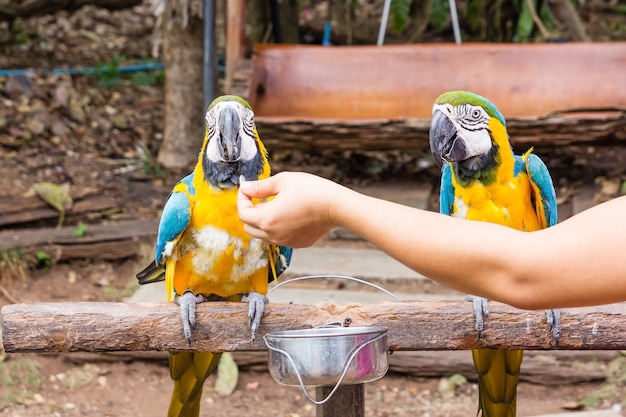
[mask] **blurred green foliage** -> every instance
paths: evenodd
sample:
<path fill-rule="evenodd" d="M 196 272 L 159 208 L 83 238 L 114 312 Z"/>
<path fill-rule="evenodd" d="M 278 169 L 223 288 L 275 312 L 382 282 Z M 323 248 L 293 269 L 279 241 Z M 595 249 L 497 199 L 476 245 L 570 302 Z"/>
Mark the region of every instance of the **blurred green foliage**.
<path fill-rule="evenodd" d="M 152 86 L 160 84 L 164 81 L 165 75 L 164 70 L 144 71 L 138 71 L 130 73 L 122 73 L 119 68 L 122 65 L 127 61 L 124 55 L 119 55 L 112 58 L 107 62 L 96 67 L 95 78 L 102 87 L 106 88 L 120 85 L 124 80 L 128 80 L 137 86 Z M 142 60 L 134 62 L 136 64 L 146 64 L 156 62 L 153 60 Z"/>
<path fill-rule="evenodd" d="M 464 41 L 513 42 L 525 43 L 545 39 L 546 32 L 555 31 L 556 25 L 545 0 L 467 0 L 462 2 L 456 1 Z M 429 25 L 436 32 L 441 34 L 451 30 L 449 0 L 433 0 L 430 8 Z M 390 15 L 390 27 L 400 34 L 407 27 L 407 21 L 410 17 L 413 2 L 423 2 L 429 0 L 391 0 Z"/>

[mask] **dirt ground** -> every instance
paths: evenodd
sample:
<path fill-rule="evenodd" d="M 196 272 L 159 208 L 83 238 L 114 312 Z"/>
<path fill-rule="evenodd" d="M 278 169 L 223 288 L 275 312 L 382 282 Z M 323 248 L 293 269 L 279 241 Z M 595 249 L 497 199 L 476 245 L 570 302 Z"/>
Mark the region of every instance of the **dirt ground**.
<path fill-rule="evenodd" d="M 70 219 L 68 224 L 157 217 L 167 194 L 182 172 L 164 171 L 154 163 L 162 133 L 162 86 L 158 80 L 117 77 L 77 77 L 41 74 L 18 82 L 0 76 L 0 199 L 33 195 L 32 184 L 43 180 L 66 185 L 72 190 L 96 189 L 114 196 L 118 207 L 92 218 Z M 164 416 L 172 387 L 165 355 L 59 354 L 0 354 L 0 416 Z M 0 68 L 37 68 L 73 65 L 78 66 L 105 65 L 123 54 L 125 60 L 132 63 L 150 57 L 152 19 L 146 5 L 116 13 L 86 8 L 73 15 L 59 14 L 19 22 L 12 28 L 0 23 Z M 15 283 L 0 282 L 7 293 L 0 295 L 0 307 L 17 300 L 25 303 L 48 301 L 117 301 L 126 299 L 136 287 L 134 275 L 150 257 L 151 243 L 146 241 L 144 255 L 112 262 L 83 259 L 32 269 L 27 280 Z M 474 416 L 477 402 L 475 381 L 454 382 L 453 374 L 431 379 L 388 373 L 383 379 L 366 385 L 366 415 L 380 417 L 418 415 L 429 417 Z M 618 195 L 626 176 L 626 151 L 620 146 L 542 148 L 555 178 L 564 213 L 573 211 L 574 197 L 581 189 L 592 190 L 591 203 Z M 215 375 L 206 383 L 201 416 L 258 416 L 300 417 L 315 416 L 315 407 L 306 400 L 298 388 L 278 386 L 267 372 L 242 367 L 236 391 L 226 398 L 212 391 Z M 574 385 L 557 377 L 545 385 L 521 383 L 518 389 L 518 415 L 532 416 L 576 409 L 605 409 L 624 404 L 624 360 L 619 354 L 612 362 L 598 361 L 596 366 L 606 372 L 607 380 Z M 415 174 L 411 168 L 372 173 L 360 166 L 350 167 L 349 155 L 273 155 L 274 170 L 297 168 L 308 170 L 351 184 L 404 180 L 430 182 L 436 193 L 438 177 L 436 170 L 426 170 Z M 366 155 L 371 160 L 389 164 L 393 155 Z M 54 226 L 55 221 L 44 221 L 34 226 Z"/>
<path fill-rule="evenodd" d="M 29 386 L 19 399 L 5 406 L 0 415 L 9 417 L 26 416 L 164 416 L 168 405 L 171 387 L 166 361 L 132 360 L 128 362 L 106 360 L 83 359 L 77 354 L 53 356 L 20 356 L 11 358 L 7 364 L 18 363 L 32 374 L 37 373 L 40 380 L 38 387 Z M 416 379 L 388 373 L 383 379 L 366 385 L 366 415 L 379 417 L 400 416 L 464 417 L 474 415 L 476 408 L 476 386 L 472 383 L 461 384 L 450 394 L 440 388 L 440 379 Z M 210 390 L 216 377 L 207 380 L 203 396 L 201 416 L 253 416 L 308 417 L 315 416 L 315 406 L 306 400 L 299 388 L 278 386 L 266 372 L 243 371 L 240 375 L 237 390 L 231 395 L 225 398 Z M 571 407 L 590 394 L 600 384 L 561 385 L 555 380 L 555 386 L 540 386 L 524 383 L 518 387 L 518 416 L 531 416 L 563 412 L 563 407 Z M 601 404 L 599 408 L 608 408 L 612 404 Z"/>

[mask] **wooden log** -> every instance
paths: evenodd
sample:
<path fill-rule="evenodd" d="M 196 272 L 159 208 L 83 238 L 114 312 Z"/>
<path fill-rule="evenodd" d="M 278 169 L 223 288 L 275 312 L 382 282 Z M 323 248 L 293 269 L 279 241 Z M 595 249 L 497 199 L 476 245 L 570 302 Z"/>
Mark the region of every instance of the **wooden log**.
<path fill-rule="evenodd" d="M 138 351 L 209 351 L 266 350 L 262 336 L 252 340 L 247 322 L 248 305 L 240 303 L 214 302 L 198 304 L 196 316 L 198 321 L 190 344 L 183 338 L 178 307 L 172 303 L 152 303 L 130 304 L 124 303 L 83 302 L 69 303 L 16 304 L 4 306 L 1 312 L 2 335 L 6 352 Z M 542 350 L 556 348 L 554 338 L 547 328 L 544 312 L 519 310 L 496 302 L 491 303 L 490 314 L 481 337 L 477 339 L 470 305 L 462 301 L 443 302 L 389 302 L 364 305 L 338 306 L 330 303 L 318 306 L 282 304 L 268 304 L 258 334 L 281 330 L 310 328 L 331 322 L 349 323 L 353 326 L 384 326 L 389 329 L 389 350 L 461 350 L 479 348 Z M 562 311 L 562 332 L 558 348 L 580 350 L 594 349 L 617 350 L 626 348 L 626 341 L 622 336 L 626 327 L 626 304 L 621 303 L 592 308 L 566 309 Z"/>
<path fill-rule="evenodd" d="M 23 18 L 51 14 L 61 10 L 74 11 L 86 5 L 90 5 L 111 10 L 118 10 L 133 7 L 140 4 L 142 0 L 27 0 L 2 0 L 0 12 L 0 20 L 12 20 L 19 17 Z"/>
<path fill-rule="evenodd" d="M 26 197 L 22 198 L 8 197 L 4 197 L 0 199 L 0 227 L 24 225 L 23 224 L 46 220 L 56 220 L 59 216 L 59 212 L 51 207 L 39 197 Z M 66 221 L 74 219 L 79 215 L 101 211 L 116 207 L 117 203 L 114 197 L 105 193 L 101 190 L 90 190 L 80 193 L 74 193 L 71 195 L 74 201 L 72 208 L 65 213 L 65 217 Z"/>
<path fill-rule="evenodd" d="M 81 258 L 102 259 L 121 259 L 133 256 L 138 253 L 140 244 L 139 239 L 156 235 L 158 224 L 158 219 L 138 220 L 126 221 L 115 223 L 89 225 L 83 236 L 77 236 L 73 234 L 77 226 L 67 226 L 60 228 L 41 228 L 9 230 L 0 232 L 0 248 L 4 249 L 21 248 L 30 253 L 42 251 L 53 255 L 54 260 L 64 260 Z"/>
<path fill-rule="evenodd" d="M 605 380 L 608 375 L 606 368 L 601 366 L 592 368 L 580 365 L 580 363 L 608 363 L 620 354 L 616 351 L 566 351 L 553 350 L 549 351 L 528 351 L 524 353 L 523 368 L 520 381 L 542 385 L 591 383 Z M 446 378 L 459 373 L 472 382 L 478 379 L 469 351 L 395 351 L 389 358 L 389 372 L 423 378 Z M 137 361 L 160 362 L 167 364 L 170 355 L 166 352 L 139 351 L 135 352 L 109 352 L 103 353 L 85 352 L 66 354 L 65 359 L 70 362 L 81 365 L 85 363 L 104 362 L 130 362 Z M 241 371 L 268 372 L 268 354 L 264 351 L 233 351 L 233 357 Z"/>
<path fill-rule="evenodd" d="M 134 220 L 111 223 L 97 224 L 89 225 L 82 236 L 76 236 L 72 233 L 76 230 L 76 226 L 65 226 L 61 228 L 37 228 L 27 229 L 7 230 L 0 232 L 0 248 L 7 248 L 25 247 L 47 244 L 57 244 L 61 245 L 84 244 L 106 241 L 114 241 L 156 235 L 159 219 L 145 219 L 143 220 Z"/>
<path fill-rule="evenodd" d="M 403 351 L 394 353 L 390 357 L 390 371 L 425 378 L 435 378 L 448 377 L 455 374 L 460 374 L 469 380 L 473 381 L 477 380 L 477 374 L 470 353 L 458 351 L 450 352 L 426 352 L 422 351 L 416 352 Z M 551 356 L 540 356 L 532 353 L 545 353 L 537 351 L 531 351 L 525 353 L 522 365 L 521 381 L 544 385 L 559 383 L 575 384 L 602 381 L 606 379 L 607 373 L 600 369 L 589 369 L 572 366 Z M 597 360 L 591 354 L 586 360 Z M 560 351 L 551 351 L 548 353 L 556 353 Z"/>
<path fill-rule="evenodd" d="M 520 380 L 526 382 L 543 385 L 560 384 L 576 384 L 603 381 L 607 376 L 606 370 L 599 367 L 591 368 L 578 366 L 580 362 L 608 362 L 616 357 L 618 353 L 614 351 L 531 351 L 525 352 L 523 363 L 523 371 Z M 469 380 L 473 381 L 477 380 L 477 376 L 470 353 L 466 351 L 395 351 L 389 358 L 389 372 L 408 375 L 420 378 L 444 378 L 459 373 Z M 267 372 L 268 357 L 266 352 L 241 352 L 233 352 L 233 356 L 240 369 Z M 577 354 L 572 358 L 571 353 Z M 168 358 L 164 355 L 163 360 Z"/>
<path fill-rule="evenodd" d="M 296 149 L 308 152 L 324 151 L 329 149 L 359 151 L 380 151 L 399 150 L 429 153 L 429 140 L 430 118 L 408 118 L 369 120 L 308 119 L 300 118 L 268 117 L 255 117 L 258 130 L 267 147 L 282 150 Z M 559 146 L 573 144 L 588 144 L 609 140 L 618 145 L 626 146 L 626 111 L 622 110 L 603 110 L 556 113 L 545 116 L 524 118 L 508 118 L 507 124 L 512 146 L 528 147 L 533 146 Z"/>
<path fill-rule="evenodd" d="M 232 92 L 246 97 L 255 110 L 257 127 L 268 148 L 312 152 L 324 150 L 382 151 L 401 150 L 429 153 L 428 136 L 432 103 L 439 94 L 450 89 L 464 89 L 474 91 L 491 99 L 506 118 L 512 145 L 522 147 L 609 142 L 626 145 L 626 90 L 610 87 L 625 84 L 626 42 L 586 43 L 516 45 L 481 44 L 451 45 L 447 44 L 374 47 L 327 47 L 283 45 L 257 45 L 252 62 L 238 66 Z M 459 62 L 463 62 L 464 71 L 459 71 Z M 598 83 L 605 85 L 601 92 L 597 88 Z"/>
<path fill-rule="evenodd" d="M 520 379 L 525 382 L 542 385 L 571 384 L 579 384 L 589 382 L 604 381 L 608 375 L 606 369 L 601 367 L 581 367 L 578 363 L 608 363 L 619 354 L 614 351 L 564 351 L 558 350 L 544 351 L 532 350 L 524 353 L 523 371 Z M 419 378 L 445 378 L 455 374 L 460 374 L 471 381 L 475 381 L 477 377 L 471 353 L 464 351 L 398 351 L 389 356 L 389 372 L 409 375 Z M 233 356 L 240 369 L 252 370 L 260 372 L 267 372 L 267 352 L 233 352 Z M 163 361 L 167 361 L 167 356 L 163 355 Z M 97 354 L 101 357 L 108 355 Z"/>
<path fill-rule="evenodd" d="M 251 104 L 257 117 L 278 117 L 300 119 L 366 120 L 371 119 L 431 119 L 433 101 L 443 92 L 451 90 L 470 90 L 489 98 L 506 118 L 534 118 L 570 110 L 611 109 L 626 110 L 626 90 L 615 86 L 625 86 L 626 42 L 606 42 L 602 43 L 571 43 L 497 44 L 493 43 L 388 45 L 383 48 L 375 46 L 331 47 L 305 45 L 255 45 L 253 65 L 266 73 L 264 78 L 252 78 L 259 84 L 250 86 L 251 92 L 261 89 Z"/>
<path fill-rule="evenodd" d="M 29 249 L 28 253 L 37 252 L 43 252 L 48 254 L 52 254 L 51 256 L 54 261 L 64 261 L 74 259 L 88 259 L 117 260 L 129 258 L 138 254 L 140 250 L 140 243 L 136 240 L 127 239 L 125 240 L 94 242 L 87 244 L 61 245 L 51 245 L 37 246 Z"/>

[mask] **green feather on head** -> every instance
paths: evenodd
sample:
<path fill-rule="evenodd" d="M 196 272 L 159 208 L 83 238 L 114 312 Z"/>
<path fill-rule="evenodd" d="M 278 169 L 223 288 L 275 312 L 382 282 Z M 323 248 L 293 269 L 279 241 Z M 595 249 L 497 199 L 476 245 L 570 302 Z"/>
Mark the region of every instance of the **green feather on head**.
<path fill-rule="evenodd" d="M 442 94 L 435 101 L 436 104 L 450 104 L 455 107 L 460 105 L 467 104 L 484 108 L 488 115 L 497 119 L 501 122 L 503 126 L 506 126 L 506 122 L 504 117 L 493 103 L 488 99 L 477 94 L 467 91 L 451 91 Z"/>
<path fill-rule="evenodd" d="M 240 97 L 235 95 L 224 95 L 216 98 L 212 101 L 207 110 L 213 107 L 218 103 L 224 101 L 233 101 L 237 102 L 248 109 L 252 111 L 253 110 L 249 103 L 247 101 Z"/>

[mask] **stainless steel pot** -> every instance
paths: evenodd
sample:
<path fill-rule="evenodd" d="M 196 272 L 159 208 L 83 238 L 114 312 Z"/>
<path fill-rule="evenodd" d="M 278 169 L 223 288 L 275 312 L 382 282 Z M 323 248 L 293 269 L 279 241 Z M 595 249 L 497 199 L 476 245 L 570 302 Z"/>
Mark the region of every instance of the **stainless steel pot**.
<path fill-rule="evenodd" d="M 379 326 L 369 327 L 322 327 L 310 329 L 273 332 L 263 336 L 269 351 L 269 372 L 280 385 L 301 386 L 308 399 L 317 404 L 325 402 L 334 392 L 340 384 L 354 384 L 374 381 L 384 376 L 388 369 L 388 344 L 387 329 Z M 305 387 L 324 386 L 336 386 L 324 401 L 314 401 L 306 391 Z"/>

